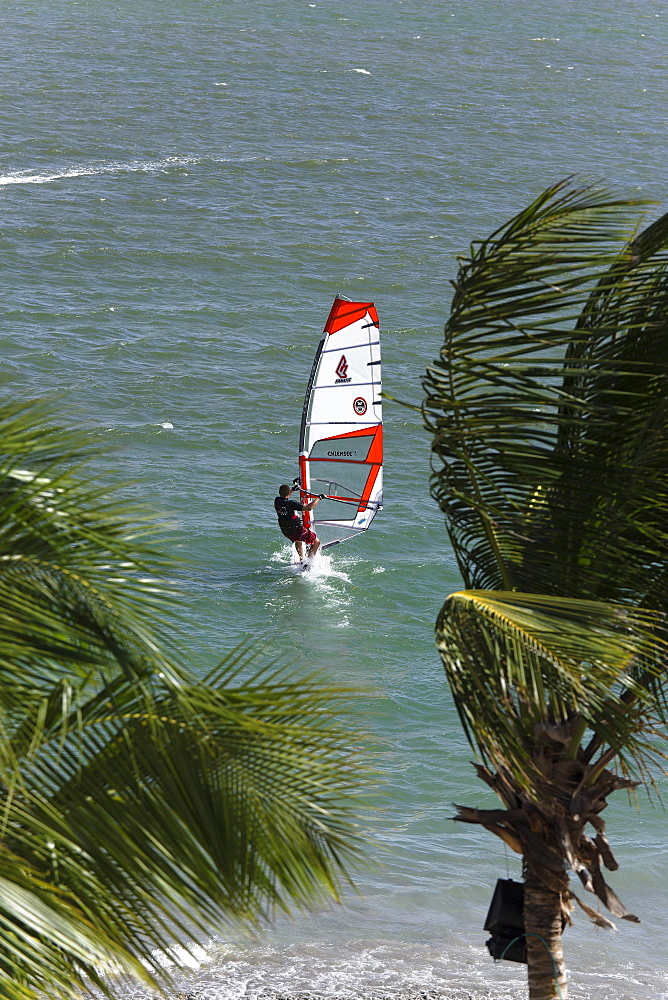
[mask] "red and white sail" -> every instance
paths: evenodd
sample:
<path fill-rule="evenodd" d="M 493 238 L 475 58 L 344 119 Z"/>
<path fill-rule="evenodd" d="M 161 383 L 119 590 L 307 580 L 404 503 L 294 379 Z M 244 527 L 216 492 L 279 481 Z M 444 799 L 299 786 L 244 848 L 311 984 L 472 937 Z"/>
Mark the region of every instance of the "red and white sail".
<path fill-rule="evenodd" d="M 353 302 L 338 296 L 334 301 L 314 362 L 304 404 L 300 440 L 300 479 L 303 503 L 314 494 L 325 496 L 310 515 L 305 513 L 305 524 L 314 528 L 325 548 L 349 539 L 367 530 L 377 512 L 382 507 L 383 465 L 380 338 L 377 312 L 373 303 Z"/>

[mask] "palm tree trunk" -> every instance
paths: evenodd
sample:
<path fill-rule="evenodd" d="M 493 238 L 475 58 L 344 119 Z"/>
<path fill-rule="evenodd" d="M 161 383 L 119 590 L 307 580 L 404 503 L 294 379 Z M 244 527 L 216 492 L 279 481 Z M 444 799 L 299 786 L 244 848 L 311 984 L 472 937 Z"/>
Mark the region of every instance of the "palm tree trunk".
<path fill-rule="evenodd" d="M 567 1000 L 567 983 L 562 944 L 562 914 L 560 893 L 546 888 L 530 865 L 526 864 L 524 888 L 524 917 L 527 947 L 529 1000 Z M 568 881 L 565 872 L 562 879 L 566 890 Z"/>

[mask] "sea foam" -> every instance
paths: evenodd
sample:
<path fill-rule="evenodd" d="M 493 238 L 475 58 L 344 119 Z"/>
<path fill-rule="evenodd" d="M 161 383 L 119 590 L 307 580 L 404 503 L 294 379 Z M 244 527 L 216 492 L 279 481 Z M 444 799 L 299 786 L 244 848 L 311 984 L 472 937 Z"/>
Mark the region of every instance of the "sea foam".
<path fill-rule="evenodd" d="M 95 164 L 74 166 L 67 168 L 55 169 L 49 172 L 34 172 L 30 170 L 15 171 L 4 175 L 0 175 L 0 186 L 23 184 L 46 184 L 66 179 L 93 176 L 143 172 L 152 173 L 167 171 L 172 168 L 191 165 L 201 162 L 198 158 L 188 157 L 169 157 L 161 160 L 151 161 L 136 160 L 125 162 L 104 162 Z"/>

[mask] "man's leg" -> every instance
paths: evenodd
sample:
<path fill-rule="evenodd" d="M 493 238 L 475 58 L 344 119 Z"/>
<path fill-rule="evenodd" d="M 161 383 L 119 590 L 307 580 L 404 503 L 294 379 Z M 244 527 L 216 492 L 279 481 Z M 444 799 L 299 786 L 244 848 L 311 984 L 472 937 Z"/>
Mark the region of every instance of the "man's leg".
<path fill-rule="evenodd" d="M 294 541 L 295 548 L 296 546 L 297 553 L 301 561 L 303 558 L 303 542 L 299 540 Z"/>
<path fill-rule="evenodd" d="M 320 541 L 316 536 L 315 542 L 309 546 L 308 555 L 309 558 L 313 558 L 317 553 L 320 547 Z"/>

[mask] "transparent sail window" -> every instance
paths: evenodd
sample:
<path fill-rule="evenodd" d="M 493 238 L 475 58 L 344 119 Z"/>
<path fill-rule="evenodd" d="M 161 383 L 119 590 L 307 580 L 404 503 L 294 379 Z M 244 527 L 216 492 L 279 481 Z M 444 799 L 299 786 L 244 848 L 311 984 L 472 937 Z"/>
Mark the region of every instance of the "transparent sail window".
<path fill-rule="evenodd" d="M 325 440 L 317 441 L 311 450 L 310 460 L 334 460 L 364 462 L 367 458 L 371 446 L 374 440 L 374 434 L 369 434 L 356 437 L 333 440 Z"/>

